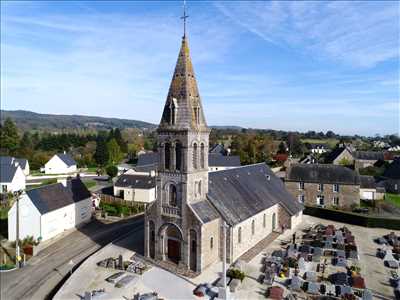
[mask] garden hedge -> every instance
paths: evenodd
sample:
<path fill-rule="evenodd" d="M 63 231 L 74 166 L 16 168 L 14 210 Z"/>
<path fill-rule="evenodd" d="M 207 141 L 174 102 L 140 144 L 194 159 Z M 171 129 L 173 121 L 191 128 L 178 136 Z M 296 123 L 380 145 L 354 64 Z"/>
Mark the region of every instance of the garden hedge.
<path fill-rule="evenodd" d="M 354 213 L 324 208 L 305 206 L 304 214 L 325 219 L 356 225 L 373 228 L 383 228 L 396 230 L 400 230 L 400 217 L 396 219 L 394 218 L 384 218 L 368 216 L 358 214 Z"/>

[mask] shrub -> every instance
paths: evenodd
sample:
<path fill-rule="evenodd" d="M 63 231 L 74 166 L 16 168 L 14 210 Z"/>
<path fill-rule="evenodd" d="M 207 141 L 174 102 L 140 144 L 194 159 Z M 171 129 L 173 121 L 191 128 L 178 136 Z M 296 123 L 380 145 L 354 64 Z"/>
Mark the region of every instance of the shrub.
<path fill-rule="evenodd" d="M 116 166 L 112 165 L 111 165 L 107 167 L 106 170 L 107 175 L 111 177 L 109 178 L 115 178 L 113 177 L 117 176 L 118 172 L 118 168 Z"/>
<path fill-rule="evenodd" d="M 243 272 L 238 269 L 229 269 L 227 272 L 227 276 L 233 279 L 240 279 L 238 280 L 243 281 L 246 276 L 244 272 Z"/>

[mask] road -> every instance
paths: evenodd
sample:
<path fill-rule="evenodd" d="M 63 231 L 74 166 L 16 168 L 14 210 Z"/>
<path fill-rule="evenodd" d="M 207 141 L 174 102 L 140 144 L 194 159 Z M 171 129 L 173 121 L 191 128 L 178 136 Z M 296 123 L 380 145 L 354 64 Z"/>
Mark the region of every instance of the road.
<path fill-rule="evenodd" d="M 36 256 L 31 259 L 23 269 L 13 271 L 0 274 L 1 299 L 43 299 L 47 298 L 69 273 L 72 266 L 68 263 L 72 260 L 75 267 L 85 260 L 89 256 L 112 241 L 130 232 L 134 235 L 137 230 L 138 234 L 143 234 L 143 215 L 110 224 L 105 224 L 99 221 L 94 221 L 82 228 L 64 237 L 42 251 Z"/>

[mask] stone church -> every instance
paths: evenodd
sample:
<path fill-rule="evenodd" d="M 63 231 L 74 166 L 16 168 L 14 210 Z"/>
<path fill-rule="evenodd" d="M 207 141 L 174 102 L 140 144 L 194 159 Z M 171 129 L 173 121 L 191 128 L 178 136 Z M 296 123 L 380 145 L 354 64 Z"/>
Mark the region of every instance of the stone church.
<path fill-rule="evenodd" d="M 227 262 L 233 262 L 251 248 L 274 232 L 279 232 L 283 228 L 295 227 L 301 220 L 303 207 L 286 189 L 282 181 L 264 164 L 258 164 L 211 172 L 208 169 L 209 139 L 210 129 L 207 125 L 189 51 L 188 39 L 184 33 L 178 58 L 161 119 L 158 129 L 158 162 L 156 185 L 156 201 L 149 205 L 145 213 L 145 256 L 156 261 L 167 261 L 176 265 L 185 270 L 200 272 L 210 265 L 222 259 L 223 236 L 221 227 L 224 220 L 228 226 L 226 236 Z"/>

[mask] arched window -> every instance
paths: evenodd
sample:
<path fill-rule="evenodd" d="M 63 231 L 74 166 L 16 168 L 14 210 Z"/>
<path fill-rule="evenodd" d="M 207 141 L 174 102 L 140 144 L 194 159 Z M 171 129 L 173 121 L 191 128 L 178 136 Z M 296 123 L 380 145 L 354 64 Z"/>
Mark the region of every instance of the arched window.
<path fill-rule="evenodd" d="M 175 156 L 176 166 L 176 170 L 182 171 L 182 144 L 179 142 L 177 142 L 175 148 Z"/>
<path fill-rule="evenodd" d="M 170 164 L 171 156 L 170 158 L 171 151 L 171 147 L 170 143 L 165 143 L 164 150 L 164 166 L 166 170 L 169 170 L 170 168 Z"/>
<path fill-rule="evenodd" d="M 276 228 L 276 213 L 273 213 L 272 218 L 272 230 L 275 230 Z"/>
<path fill-rule="evenodd" d="M 266 225 L 266 214 L 263 214 L 263 226 L 265 229 Z"/>
<path fill-rule="evenodd" d="M 200 149 L 201 149 L 200 154 L 200 166 L 203 170 L 205 167 L 205 148 L 204 143 L 202 143 Z"/>
<path fill-rule="evenodd" d="M 252 228 L 251 226 L 252 234 L 253 236 L 255 233 L 255 220 L 252 220 L 252 226 L 251 224 Z"/>
<path fill-rule="evenodd" d="M 176 207 L 177 205 L 177 190 L 175 185 L 171 184 L 169 187 L 169 205 L 172 206 Z"/>
<path fill-rule="evenodd" d="M 194 143 L 193 148 L 193 168 L 196 169 L 198 168 L 198 150 L 197 143 Z"/>
<path fill-rule="evenodd" d="M 238 229 L 238 243 L 241 243 L 242 237 L 242 231 L 240 226 Z"/>
<path fill-rule="evenodd" d="M 213 237 L 211 237 L 210 240 L 210 249 L 213 249 Z"/>

